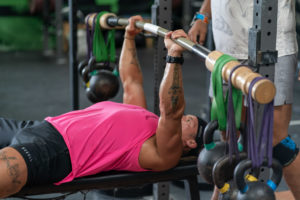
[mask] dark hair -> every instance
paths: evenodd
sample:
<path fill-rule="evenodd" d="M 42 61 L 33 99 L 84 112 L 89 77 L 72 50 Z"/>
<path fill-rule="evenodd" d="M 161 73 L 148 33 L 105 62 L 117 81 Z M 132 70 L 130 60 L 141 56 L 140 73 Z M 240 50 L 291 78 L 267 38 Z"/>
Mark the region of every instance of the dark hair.
<path fill-rule="evenodd" d="M 204 130 L 207 124 L 207 122 L 203 119 L 196 115 L 196 116 L 198 120 L 198 124 L 197 133 L 195 138 L 196 144 L 197 142 L 197 146 L 196 148 L 191 150 L 187 155 L 199 156 L 198 155 L 200 150 L 203 146 L 203 136 Z"/>

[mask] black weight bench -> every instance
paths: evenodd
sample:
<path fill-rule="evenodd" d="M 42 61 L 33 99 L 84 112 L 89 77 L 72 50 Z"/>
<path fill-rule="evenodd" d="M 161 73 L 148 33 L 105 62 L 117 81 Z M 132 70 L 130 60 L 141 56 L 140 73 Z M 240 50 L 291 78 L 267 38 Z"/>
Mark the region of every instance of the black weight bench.
<path fill-rule="evenodd" d="M 76 179 L 71 182 L 62 184 L 57 186 L 51 184 L 47 185 L 40 185 L 29 187 L 25 187 L 18 193 L 13 196 L 16 197 L 20 197 L 24 196 L 45 194 L 58 193 L 74 192 L 83 190 L 100 189 L 127 188 L 125 187 L 141 186 L 147 184 L 169 181 L 184 180 L 187 199 L 194 200 L 200 200 L 199 190 L 199 186 L 197 178 L 198 173 L 196 161 L 196 157 L 187 157 L 181 159 L 180 163 L 175 168 L 162 172 L 120 172 L 115 171 L 100 173 L 96 175 L 80 178 Z"/>

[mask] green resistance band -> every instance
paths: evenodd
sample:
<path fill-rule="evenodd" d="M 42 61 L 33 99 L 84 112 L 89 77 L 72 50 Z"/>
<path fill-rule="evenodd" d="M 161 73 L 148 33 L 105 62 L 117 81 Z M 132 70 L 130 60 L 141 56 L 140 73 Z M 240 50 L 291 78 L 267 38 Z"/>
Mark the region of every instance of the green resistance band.
<path fill-rule="evenodd" d="M 228 55 L 224 54 L 217 59 L 212 72 L 212 80 L 213 96 L 213 100 L 211 108 L 211 120 L 218 120 L 219 128 L 219 130 L 226 130 L 227 118 L 227 109 L 226 104 L 227 106 L 227 101 L 228 91 L 226 94 L 226 98 L 224 98 L 223 91 L 223 83 L 222 72 L 223 66 L 227 63 L 231 61 L 236 61 L 236 59 Z M 235 120 L 237 128 L 239 128 L 240 124 L 241 117 L 242 103 L 242 92 L 239 90 L 233 87 L 232 90 L 233 99 L 233 103 L 235 115 Z"/>
<path fill-rule="evenodd" d="M 107 11 L 101 11 L 97 16 L 96 20 L 94 36 L 93 41 L 93 53 L 96 59 L 96 62 L 103 62 L 107 61 L 114 62 L 116 61 L 115 35 L 115 30 L 110 30 L 108 31 L 107 40 L 107 44 L 105 44 L 105 42 L 103 34 L 100 26 L 99 21 L 102 15 L 108 13 Z"/>

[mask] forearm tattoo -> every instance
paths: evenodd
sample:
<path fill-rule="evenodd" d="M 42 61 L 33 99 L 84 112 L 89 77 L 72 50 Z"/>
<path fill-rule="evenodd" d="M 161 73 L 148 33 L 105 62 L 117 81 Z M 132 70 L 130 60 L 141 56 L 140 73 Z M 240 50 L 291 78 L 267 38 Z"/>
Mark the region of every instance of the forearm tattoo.
<path fill-rule="evenodd" d="M 176 63 L 174 67 L 173 77 L 173 81 L 168 93 L 171 94 L 172 111 L 176 111 L 178 104 L 179 98 L 182 92 L 182 88 L 180 86 L 179 67 Z"/>
<path fill-rule="evenodd" d="M 130 64 L 138 66 L 139 64 L 138 63 L 136 49 L 134 48 L 128 48 L 128 50 L 131 54 L 132 56 L 130 62 Z"/>
<path fill-rule="evenodd" d="M 0 151 L 0 161 L 1 161 L 5 164 L 7 168 L 8 174 L 11 178 L 13 184 L 21 184 L 21 181 L 19 180 L 20 176 L 19 164 L 12 164 L 12 160 L 13 161 L 17 160 L 17 158 L 13 156 L 7 156 L 5 151 Z"/>

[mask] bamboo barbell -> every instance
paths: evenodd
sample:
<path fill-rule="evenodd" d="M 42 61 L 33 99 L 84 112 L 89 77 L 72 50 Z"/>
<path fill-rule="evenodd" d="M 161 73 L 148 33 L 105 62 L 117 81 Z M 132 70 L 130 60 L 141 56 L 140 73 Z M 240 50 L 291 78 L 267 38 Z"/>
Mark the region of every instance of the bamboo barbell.
<path fill-rule="evenodd" d="M 187 39 L 182 37 L 174 40 L 177 44 L 183 47 L 189 51 L 194 53 L 204 59 L 205 59 L 205 63 L 208 70 L 212 71 L 214 67 L 216 61 L 223 53 L 216 51 L 211 51 L 206 48 Z M 256 101 L 261 104 L 265 104 L 271 102 L 274 98 L 276 91 L 274 83 L 267 79 L 263 79 L 256 82 L 253 87 L 251 96 Z M 234 86 L 242 91 L 243 93 L 248 94 L 250 84 L 253 79 L 257 77 L 261 77 L 261 75 L 252 71 L 251 69 L 245 66 L 242 66 L 234 71 L 232 75 L 231 81 Z M 118 18 L 115 14 L 111 13 L 107 13 L 102 15 L 99 21 L 101 28 L 106 29 L 124 29 L 127 24 L 129 23 L 127 18 Z M 153 24 L 140 21 L 135 22 L 136 27 L 149 32 L 155 35 L 163 37 L 170 31 L 168 30 Z M 229 76 L 232 69 L 236 66 L 240 64 L 238 61 L 231 61 L 226 63 L 222 70 L 222 76 L 225 81 L 228 82 Z M 93 25 L 94 19 L 97 15 L 97 13 L 91 13 L 86 18 L 86 22 L 91 26 Z"/>

